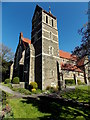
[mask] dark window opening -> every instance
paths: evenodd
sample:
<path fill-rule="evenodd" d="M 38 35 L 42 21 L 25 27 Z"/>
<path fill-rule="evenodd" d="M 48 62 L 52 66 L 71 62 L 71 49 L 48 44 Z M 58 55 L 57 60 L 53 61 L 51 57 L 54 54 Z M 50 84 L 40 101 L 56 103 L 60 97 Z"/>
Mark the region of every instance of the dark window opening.
<path fill-rule="evenodd" d="M 50 31 L 50 38 L 51 40 L 52 33 Z"/>
<path fill-rule="evenodd" d="M 53 18 L 52 20 L 52 28 L 53 26 Z"/>
<path fill-rule="evenodd" d="M 46 23 L 48 23 L 48 16 L 46 16 Z"/>

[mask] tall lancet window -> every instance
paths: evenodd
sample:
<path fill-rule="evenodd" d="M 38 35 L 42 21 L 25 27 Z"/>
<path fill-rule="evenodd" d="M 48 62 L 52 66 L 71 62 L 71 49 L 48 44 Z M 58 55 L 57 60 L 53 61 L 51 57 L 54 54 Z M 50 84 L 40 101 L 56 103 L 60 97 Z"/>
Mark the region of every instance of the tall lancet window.
<path fill-rule="evenodd" d="M 52 28 L 53 26 L 53 18 L 52 20 Z"/>
<path fill-rule="evenodd" d="M 48 23 L 48 16 L 46 16 L 46 23 Z"/>

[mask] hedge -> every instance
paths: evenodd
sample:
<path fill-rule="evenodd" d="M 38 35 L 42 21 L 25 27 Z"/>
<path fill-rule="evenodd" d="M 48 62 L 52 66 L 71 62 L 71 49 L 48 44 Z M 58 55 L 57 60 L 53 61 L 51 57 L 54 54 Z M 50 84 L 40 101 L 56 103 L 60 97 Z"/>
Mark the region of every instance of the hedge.
<path fill-rule="evenodd" d="M 59 91 L 58 90 L 58 85 L 57 87 L 47 86 L 46 89 L 47 90 L 51 92 L 52 93 Z"/>
<path fill-rule="evenodd" d="M 11 80 L 9 79 L 5 79 L 4 83 L 7 84 L 11 82 Z"/>
<path fill-rule="evenodd" d="M 84 82 L 80 82 L 82 81 L 78 79 L 77 81 L 78 85 L 85 85 L 85 83 Z"/>
<path fill-rule="evenodd" d="M 75 85 L 75 80 L 73 79 L 65 79 L 65 84 L 68 85 Z"/>
<path fill-rule="evenodd" d="M 31 82 L 30 85 L 30 89 L 37 89 L 38 88 L 38 84 L 35 82 Z"/>
<path fill-rule="evenodd" d="M 19 84 L 20 80 L 19 81 L 19 77 L 14 77 L 12 81 L 13 84 Z"/>
<path fill-rule="evenodd" d="M 24 88 L 12 88 L 13 91 L 16 91 L 26 95 L 31 95 L 31 92 L 28 90 Z"/>

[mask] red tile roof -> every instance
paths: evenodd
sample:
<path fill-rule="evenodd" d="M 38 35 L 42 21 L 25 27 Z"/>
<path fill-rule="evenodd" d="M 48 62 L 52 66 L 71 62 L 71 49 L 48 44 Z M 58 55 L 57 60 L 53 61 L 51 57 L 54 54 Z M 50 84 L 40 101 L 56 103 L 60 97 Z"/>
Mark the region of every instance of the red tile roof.
<path fill-rule="evenodd" d="M 29 38 L 23 38 L 22 36 L 22 41 L 27 43 L 30 44 L 31 44 L 31 40 L 27 39 Z"/>
<path fill-rule="evenodd" d="M 83 58 L 77 61 L 77 66 L 79 67 L 84 65 L 85 57 L 83 57 Z"/>
<path fill-rule="evenodd" d="M 59 50 L 59 56 L 66 59 L 75 60 L 76 62 L 77 58 L 76 56 L 62 50 Z"/>
<path fill-rule="evenodd" d="M 60 63 L 61 65 L 61 69 L 64 70 L 68 70 L 72 71 L 83 72 L 82 70 L 75 65 L 69 64 Z"/>

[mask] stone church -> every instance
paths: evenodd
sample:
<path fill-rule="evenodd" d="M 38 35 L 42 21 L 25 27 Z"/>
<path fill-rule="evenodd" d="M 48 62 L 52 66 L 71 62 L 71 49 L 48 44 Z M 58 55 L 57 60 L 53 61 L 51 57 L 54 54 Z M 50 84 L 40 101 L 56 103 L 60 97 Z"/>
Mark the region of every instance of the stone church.
<path fill-rule="evenodd" d="M 77 63 L 77 58 L 76 56 L 72 56 L 70 53 L 59 50 L 58 32 L 57 25 L 57 19 L 51 12 L 49 8 L 49 12 L 48 12 L 44 10 L 39 6 L 37 4 L 32 20 L 32 25 L 31 40 L 27 39 L 29 38 L 24 38 L 23 34 L 21 31 L 19 38 L 19 42 L 16 51 L 14 61 L 15 62 L 11 65 L 10 78 L 11 79 L 16 76 L 17 76 L 20 78 L 20 82 L 23 82 L 28 84 L 33 81 L 37 82 L 39 88 L 43 90 L 46 89 L 47 86 L 52 86 L 57 87 L 55 86 L 60 86 L 60 84 L 64 85 L 64 80 L 67 79 L 71 79 L 71 78 L 75 79 L 77 85 L 77 79 L 80 79 L 83 83 L 86 79 L 86 84 L 88 80 L 88 73 L 86 73 L 86 69 L 83 67 L 79 67 L 80 64 L 84 64 L 85 60 L 86 61 L 88 60 L 84 58 L 84 59 L 78 62 Z"/>

